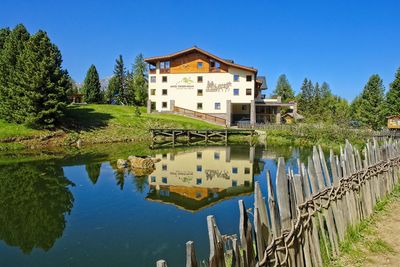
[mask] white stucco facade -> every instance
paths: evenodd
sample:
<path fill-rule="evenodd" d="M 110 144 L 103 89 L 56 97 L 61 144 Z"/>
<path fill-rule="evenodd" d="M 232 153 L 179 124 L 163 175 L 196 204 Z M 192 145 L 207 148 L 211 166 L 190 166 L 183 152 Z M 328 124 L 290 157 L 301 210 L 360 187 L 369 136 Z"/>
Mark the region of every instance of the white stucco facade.
<path fill-rule="evenodd" d="M 171 74 L 161 73 L 157 67 L 156 74 L 149 74 L 149 98 L 153 105 L 155 111 L 162 112 L 171 110 L 171 99 L 176 107 L 183 108 L 204 113 L 215 114 L 225 114 L 227 110 L 227 99 L 234 103 L 250 104 L 254 99 L 255 89 L 255 74 L 251 72 L 230 67 L 228 72 L 212 73 L 183 73 Z"/>

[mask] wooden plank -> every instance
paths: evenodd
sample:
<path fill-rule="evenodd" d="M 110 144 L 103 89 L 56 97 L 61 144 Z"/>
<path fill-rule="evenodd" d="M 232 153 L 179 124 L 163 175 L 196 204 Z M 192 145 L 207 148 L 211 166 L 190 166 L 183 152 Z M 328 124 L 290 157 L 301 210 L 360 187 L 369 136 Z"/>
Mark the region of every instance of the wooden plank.
<path fill-rule="evenodd" d="M 167 267 L 167 262 L 164 260 L 158 260 L 156 263 L 156 267 Z"/>
<path fill-rule="evenodd" d="M 188 241 L 186 244 L 186 267 L 197 267 L 197 261 L 195 252 L 194 243 L 193 241 Z"/>
<path fill-rule="evenodd" d="M 258 258 L 261 259 L 270 239 L 270 234 L 268 228 L 268 222 L 267 211 L 265 202 L 265 198 L 263 198 L 258 180 L 255 183 L 254 208 L 255 206 L 254 214 L 255 218 L 254 221 L 257 246 Z"/>
<path fill-rule="evenodd" d="M 225 267 L 225 266 L 224 244 L 221 236 L 216 224 L 214 216 L 211 215 L 207 216 L 208 233 L 209 235 L 210 249 L 209 266 L 212 267 Z"/>
<path fill-rule="evenodd" d="M 249 266 L 250 267 L 255 265 L 255 260 L 254 245 L 252 231 L 252 225 L 248 218 L 247 212 L 244 204 L 243 200 L 239 200 L 240 219 L 239 228 L 241 244 L 245 258 L 245 266 Z"/>
<path fill-rule="evenodd" d="M 285 162 L 283 156 L 278 159 L 277 173 L 276 176 L 276 192 L 277 196 L 281 225 L 282 229 L 290 229 L 291 225 L 291 218 L 289 202 L 288 181 L 288 177 L 285 170 Z"/>

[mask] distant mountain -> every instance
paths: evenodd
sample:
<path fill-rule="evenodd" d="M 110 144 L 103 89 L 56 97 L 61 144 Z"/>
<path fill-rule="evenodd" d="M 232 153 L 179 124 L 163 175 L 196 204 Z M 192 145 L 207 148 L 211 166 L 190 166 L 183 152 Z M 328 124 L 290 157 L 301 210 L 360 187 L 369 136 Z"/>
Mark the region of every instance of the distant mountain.
<path fill-rule="evenodd" d="M 100 78 L 100 83 L 101 87 L 100 90 L 104 92 L 107 89 L 110 79 L 113 77 L 111 76 L 105 78 L 101 79 Z"/>

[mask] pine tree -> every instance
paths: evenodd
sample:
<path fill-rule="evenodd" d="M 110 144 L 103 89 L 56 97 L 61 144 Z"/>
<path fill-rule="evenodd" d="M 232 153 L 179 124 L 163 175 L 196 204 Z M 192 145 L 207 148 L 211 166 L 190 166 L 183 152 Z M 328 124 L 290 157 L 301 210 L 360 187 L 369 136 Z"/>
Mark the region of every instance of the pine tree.
<path fill-rule="evenodd" d="M 31 36 L 29 40 L 25 43 L 25 48 L 18 57 L 16 68 L 15 77 L 17 81 L 14 90 L 19 97 L 18 102 L 15 106 L 14 115 L 14 121 L 19 122 L 23 122 L 38 127 L 53 128 L 59 118 L 60 119 L 67 104 L 67 95 L 72 86 L 70 77 L 67 72 L 61 67 L 62 63 L 61 53 L 57 47 L 51 43 L 46 33 L 42 31 L 38 31 L 35 35 Z"/>
<path fill-rule="evenodd" d="M 10 33 L 11 32 L 9 28 L 4 28 L 0 29 L 0 51 L 2 50 L 5 42 Z"/>
<path fill-rule="evenodd" d="M 118 96 L 118 100 L 120 104 L 127 104 L 126 89 L 126 78 L 127 74 L 122 56 L 123 55 L 119 55 L 114 68 L 114 76 L 116 80 L 116 91 Z"/>
<path fill-rule="evenodd" d="M 283 74 L 279 76 L 277 84 L 273 94 L 277 96 L 281 96 L 283 102 L 287 102 L 294 99 L 294 92 L 285 74 Z"/>
<path fill-rule="evenodd" d="M 98 73 L 96 67 L 93 65 L 91 65 L 87 72 L 86 77 L 84 81 L 83 87 L 82 89 L 85 96 L 85 101 L 89 103 L 100 103 L 102 99 L 102 97 L 100 89 L 101 87 Z"/>
<path fill-rule="evenodd" d="M 298 96 L 298 106 L 299 112 L 305 115 L 308 115 L 309 111 L 309 107 L 310 101 L 312 97 L 312 92 L 310 91 L 309 82 L 307 78 L 305 78 L 300 89 L 300 92 Z"/>
<path fill-rule="evenodd" d="M 147 76 L 147 66 L 145 62 L 144 63 L 144 58 L 142 54 L 139 54 L 135 59 L 135 61 L 133 67 L 133 71 L 132 75 L 134 88 L 134 95 L 136 104 L 141 105 L 145 105 L 147 100 L 147 82 L 148 82 L 146 78 Z"/>
<path fill-rule="evenodd" d="M 390 84 L 390 88 L 386 96 L 386 114 L 387 116 L 400 114 L 400 68 L 398 68 L 396 73 L 395 76 L 395 80 Z"/>
<path fill-rule="evenodd" d="M 358 105 L 353 107 L 355 113 L 358 117 L 357 119 L 364 125 L 376 130 L 382 126 L 384 122 L 384 89 L 383 82 L 379 75 L 375 74 L 370 77 L 361 94 L 356 103 Z"/>

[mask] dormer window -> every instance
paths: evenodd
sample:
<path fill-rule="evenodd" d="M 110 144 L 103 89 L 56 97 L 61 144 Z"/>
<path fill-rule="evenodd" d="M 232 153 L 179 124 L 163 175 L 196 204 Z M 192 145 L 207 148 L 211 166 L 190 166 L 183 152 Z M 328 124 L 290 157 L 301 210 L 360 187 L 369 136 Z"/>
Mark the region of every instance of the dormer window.
<path fill-rule="evenodd" d="M 216 70 L 219 71 L 220 69 L 220 63 L 212 59 L 210 61 L 210 67 L 212 70 Z"/>

